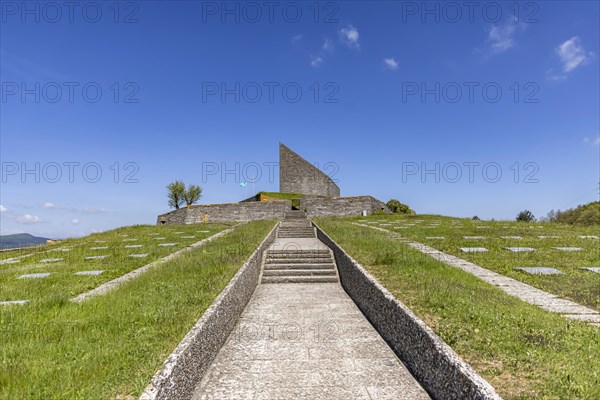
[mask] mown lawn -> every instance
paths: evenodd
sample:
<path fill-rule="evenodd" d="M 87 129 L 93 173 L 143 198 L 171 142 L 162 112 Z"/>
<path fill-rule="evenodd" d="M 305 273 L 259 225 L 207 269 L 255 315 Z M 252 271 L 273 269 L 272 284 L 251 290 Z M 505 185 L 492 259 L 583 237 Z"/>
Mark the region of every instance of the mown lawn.
<path fill-rule="evenodd" d="M 549 223 L 524 223 L 500 221 L 476 221 L 430 215 L 413 215 L 409 216 L 379 216 L 364 218 L 351 218 L 353 222 L 366 223 L 393 231 L 405 237 L 467 260 L 499 273 L 516 279 L 538 288 L 595 309 L 600 310 L 600 274 L 580 269 L 584 267 L 600 267 L 600 239 L 592 237 L 600 237 L 600 227 L 578 227 Z M 552 267 L 561 271 L 564 275 L 531 275 L 514 269 L 521 267 L 540 267 L 538 266 Z M 489 251 L 481 253 L 466 253 L 461 251 L 460 247 L 484 247 Z M 530 252 L 510 252 L 506 247 L 524 247 L 536 249 Z M 583 250 L 569 252 L 556 249 L 554 247 L 575 247 Z M 464 236 L 479 236 L 483 239 L 465 239 Z M 521 238 L 510 238 L 515 235 Z"/>
<path fill-rule="evenodd" d="M 548 312 L 519 300 L 459 269 L 449 266 L 415 250 L 382 232 L 352 224 L 346 220 L 331 218 L 320 218 L 315 221 L 339 244 L 401 301 L 407 305 L 462 357 L 493 385 L 502 397 L 508 399 L 600 399 L 600 328 L 573 321 Z M 363 220 L 386 219 L 376 216 L 358 219 Z"/>
<path fill-rule="evenodd" d="M 100 296 L 80 304 L 71 303 L 64 297 L 51 302 L 37 301 L 24 305 L 0 306 L 0 399 L 111 399 L 138 396 L 165 359 L 219 294 L 274 225 L 274 221 L 257 221 L 240 226 L 230 233 L 167 263 L 162 264 L 104 296 Z M 174 232 L 188 229 L 203 230 L 206 224 L 186 227 L 174 227 Z M 154 227 L 162 233 L 165 227 Z"/>
<path fill-rule="evenodd" d="M 224 224 L 201 224 L 203 225 L 165 226 L 135 226 L 125 227 L 76 239 L 69 239 L 52 245 L 2 252 L 0 264 L 0 301 L 15 300 L 26 300 L 40 302 L 50 302 L 59 301 L 76 295 L 183 248 L 225 229 L 230 226 Z M 48 277 L 19 279 L 23 274 L 52 273 Z M 76 271 L 105 271 L 99 275 L 75 275 Z M 131 257 L 137 254 L 145 257 Z M 106 257 L 87 259 L 85 257 Z"/>

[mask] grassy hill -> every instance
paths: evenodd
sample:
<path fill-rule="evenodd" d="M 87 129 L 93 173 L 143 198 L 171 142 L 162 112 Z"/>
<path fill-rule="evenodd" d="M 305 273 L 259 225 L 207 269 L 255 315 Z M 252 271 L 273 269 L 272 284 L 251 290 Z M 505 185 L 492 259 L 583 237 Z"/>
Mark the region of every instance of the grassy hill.
<path fill-rule="evenodd" d="M 37 237 L 26 233 L 19 233 L 21 234 L 4 235 L 0 235 L 0 249 L 7 249 L 27 247 L 46 244 L 49 239 L 41 237 Z"/>

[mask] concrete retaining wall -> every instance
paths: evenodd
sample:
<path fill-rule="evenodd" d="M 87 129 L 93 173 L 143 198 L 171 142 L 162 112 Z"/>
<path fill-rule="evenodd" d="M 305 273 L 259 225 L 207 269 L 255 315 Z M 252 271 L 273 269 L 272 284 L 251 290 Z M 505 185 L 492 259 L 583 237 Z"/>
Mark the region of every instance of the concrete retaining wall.
<path fill-rule="evenodd" d="M 140 400 L 186 400 L 191 399 L 197 386 L 234 328 L 239 317 L 245 308 L 253 294 L 259 282 L 260 272 L 264 250 L 275 240 L 277 225 L 267 236 L 200 319 L 166 360 L 161 368 L 155 375 L 140 397 Z"/>
<path fill-rule="evenodd" d="M 281 219 L 286 211 L 291 210 L 291 202 L 286 200 L 263 202 L 251 202 L 195 205 L 175 210 L 158 216 L 157 221 L 157 225 L 166 224 L 190 224 L 206 222 L 240 222 L 264 219 Z"/>
<path fill-rule="evenodd" d="M 380 211 L 389 212 L 387 205 L 371 196 L 363 196 L 345 197 L 331 198 L 316 196 L 304 196 L 300 199 L 299 208 L 306 211 L 307 217 L 311 218 L 319 216 L 337 216 L 341 217 L 356 216 L 360 216 L 364 210 L 369 215 L 376 211 Z"/>
<path fill-rule="evenodd" d="M 379 333 L 420 383 L 434 399 L 444 400 L 457 399 L 497 400 L 501 399 L 492 386 L 480 376 L 466 363 L 439 337 L 407 307 L 399 301 L 336 243 L 315 224 L 318 238 L 333 250 L 342 286 Z"/>

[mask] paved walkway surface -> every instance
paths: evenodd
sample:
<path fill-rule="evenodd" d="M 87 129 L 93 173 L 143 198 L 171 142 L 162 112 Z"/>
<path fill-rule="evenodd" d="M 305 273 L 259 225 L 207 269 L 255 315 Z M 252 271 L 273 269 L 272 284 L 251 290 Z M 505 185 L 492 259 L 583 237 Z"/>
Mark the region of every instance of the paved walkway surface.
<path fill-rule="evenodd" d="M 390 234 L 391 236 L 401 240 L 408 245 L 438 260 L 463 270 L 478 277 L 482 280 L 499 288 L 508 294 L 516 297 L 530 304 L 538 306 L 548 311 L 561 314 L 564 317 L 575 320 L 583 321 L 600 327 L 600 312 L 572 301 L 561 298 L 512 278 L 502 275 L 460 258 L 443 252 L 423 244 L 406 239 L 397 233 L 384 228 L 375 227 L 363 224 L 353 223 L 356 225 L 382 231 Z"/>
<path fill-rule="evenodd" d="M 312 400 L 325 399 L 430 399 L 426 393 L 371 325 L 338 283 L 271 283 L 259 285 L 238 324 L 199 385 L 194 399 L 308 399 Z M 324 246 L 318 239 L 277 239 L 270 249 L 288 249 L 293 245 L 300 249 L 317 249 Z"/>

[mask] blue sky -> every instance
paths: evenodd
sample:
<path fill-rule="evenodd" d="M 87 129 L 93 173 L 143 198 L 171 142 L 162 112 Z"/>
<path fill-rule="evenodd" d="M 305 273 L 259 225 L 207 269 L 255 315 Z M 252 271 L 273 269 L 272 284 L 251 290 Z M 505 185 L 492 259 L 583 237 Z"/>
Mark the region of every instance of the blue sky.
<path fill-rule="evenodd" d="M 419 212 L 468 217 L 511 219 L 522 209 L 529 209 L 537 216 L 597 200 L 600 177 L 599 2 L 587 1 L 503 2 L 482 2 L 470 9 L 461 2 L 358 1 L 338 2 L 281 2 L 272 9 L 263 2 L 120 2 L 83 2 L 71 10 L 61 2 L 29 2 L 25 10 L 21 2 L 1 2 L 0 70 L 2 86 L 0 115 L 2 176 L 0 199 L 1 234 L 24 232 L 50 237 L 77 236 L 128 224 L 154 224 L 157 214 L 168 211 L 165 186 L 177 178 L 203 187 L 202 203 L 238 201 L 260 190 L 278 191 L 278 173 L 268 177 L 278 159 L 279 140 L 332 175 L 345 195 L 370 194 L 382 200 L 397 198 Z M 253 180 L 244 188 L 238 183 Z"/>

